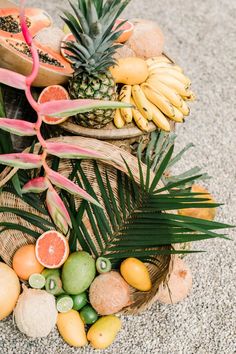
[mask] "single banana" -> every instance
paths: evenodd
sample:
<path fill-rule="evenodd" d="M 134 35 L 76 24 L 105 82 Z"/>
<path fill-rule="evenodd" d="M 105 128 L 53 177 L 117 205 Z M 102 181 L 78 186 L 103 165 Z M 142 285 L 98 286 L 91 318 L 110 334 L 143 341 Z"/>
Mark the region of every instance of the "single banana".
<path fill-rule="evenodd" d="M 168 120 L 165 116 L 153 103 L 148 100 L 147 101 L 149 106 L 152 111 L 152 120 L 155 125 L 162 130 L 169 132 L 171 129 L 170 124 Z"/>
<path fill-rule="evenodd" d="M 162 68 L 157 68 L 159 69 L 155 69 L 155 75 L 162 75 L 170 76 L 175 78 L 181 82 L 185 85 L 189 87 L 191 84 L 191 80 L 186 76 L 182 73 L 176 70 L 172 69 Z"/>
<path fill-rule="evenodd" d="M 119 99 L 121 102 L 130 103 L 131 95 L 131 85 L 124 85 L 121 89 L 119 97 Z M 120 111 L 122 116 L 126 123 L 128 123 L 132 122 L 132 109 L 130 108 L 121 108 Z"/>
<path fill-rule="evenodd" d="M 151 85 L 147 83 L 143 83 L 141 86 L 142 89 L 145 95 L 149 101 L 150 101 L 160 109 L 166 116 L 171 118 L 174 117 L 174 111 L 173 107 L 169 101 L 162 95 Z"/>
<path fill-rule="evenodd" d="M 177 108 L 183 113 L 184 116 L 188 116 L 190 113 L 190 109 L 186 102 L 184 101 L 186 100 L 182 100 L 182 104 L 181 107 Z"/>
<path fill-rule="evenodd" d="M 146 119 L 151 120 L 152 118 L 152 110 L 150 110 L 148 106 L 146 97 L 141 88 L 139 85 L 133 85 L 132 88 L 132 97 L 134 101 L 136 106 L 140 112 Z"/>
<path fill-rule="evenodd" d="M 182 100 L 180 96 L 175 91 L 175 90 L 170 87 L 166 85 L 160 81 L 159 80 L 157 75 L 152 75 L 154 76 L 150 76 L 146 82 L 153 86 L 158 92 L 166 97 L 170 102 L 172 104 L 177 107 L 180 107 L 182 104 Z"/>
<path fill-rule="evenodd" d="M 184 121 L 184 114 L 180 111 L 180 107 L 179 109 L 175 107 L 173 107 L 174 111 L 175 114 L 173 118 L 171 118 L 172 120 L 176 122 L 181 123 Z"/>
<path fill-rule="evenodd" d="M 162 75 L 158 75 L 158 79 L 163 83 L 170 87 L 171 87 L 176 90 L 177 93 L 184 97 L 188 96 L 188 86 L 183 84 L 183 83 L 176 79 L 176 78 L 164 75 L 163 73 Z"/>
<path fill-rule="evenodd" d="M 117 128 L 122 128 L 125 124 L 125 122 L 122 116 L 121 115 L 120 109 L 116 109 L 115 115 L 114 118 L 114 123 Z"/>
<path fill-rule="evenodd" d="M 157 57 L 152 57 L 147 59 L 146 61 L 148 66 L 154 63 L 164 62 L 168 63 L 172 63 L 171 62 L 166 56 L 162 55 L 161 55 Z"/>
<path fill-rule="evenodd" d="M 148 128 L 149 128 L 148 122 L 143 116 L 135 105 L 135 103 L 131 97 L 131 102 L 134 106 L 134 108 L 132 108 L 133 117 L 135 122 L 139 129 L 143 131 L 148 132 Z"/>
<path fill-rule="evenodd" d="M 179 66 L 173 63 L 162 62 L 158 62 L 153 64 L 152 64 L 149 66 L 148 67 L 149 72 L 154 71 L 161 68 L 170 69 L 172 69 L 182 73 L 183 71 L 183 69 Z"/>

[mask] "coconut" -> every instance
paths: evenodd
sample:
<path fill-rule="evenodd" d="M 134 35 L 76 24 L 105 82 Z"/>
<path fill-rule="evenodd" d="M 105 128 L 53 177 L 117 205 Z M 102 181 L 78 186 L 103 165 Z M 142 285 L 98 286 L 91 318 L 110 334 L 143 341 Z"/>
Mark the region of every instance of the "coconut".
<path fill-rule="evenodd" d="M 43 290 L 29 289 L 23 284 L 23 293 L 19 297 L 17 304 L 14 311 L 14 318 L 17 326 L 20 331 L 30 337 L 34 338 L 41 337 L 45 337 L 49 334 L 56 324 L 57 318 L 57 312 L 56 307 L 55 300 L 54 296 L 50 294 Z"/>
<path fill-rule="evenodd" d="M 136 55 L 134 51 L 135 50 L 133 50 L 127 45 L 125 44 L 121 46 L 116 50 L 114 57 L 116 59 L 124 58 L 129 57 L 136 57 Z"/>
<path fill-rule="evenodd" d="M 130 20 L 134 25 L 134 29 L 132 34 L 128 41 L 125 43 L 129 48 L 135 52 L 136 56 L 145 59 L 161 55 L 163 51 L 164 41 L 164 37 L 162 32 L 155 22 L 149 20 L 136 18 Z"/>
<path fill-rule="evenodd" d="M 160 286 L 158 291 L 157 300 L 163 303 L 168 304 L 174 304 L 182 300 L 187 297 L 192 287 L 192 277 L 191 272 L 189 268 L 182 259 L 176 257 L 174 261 L 172 274 L 171 273 L 167 284 Z"/>
<path fill-rule="evenodd" d="M 48 27 L 50 28 L 45 28 L 35 35 L 34 39 L 44 46 L 51 48 L 53 50 L 58 53 L 61 53 L 61 45 L 62 41 L 65 36 L 65 34 L 60 28 L 56 27 Z"/>
<path fill-rule="evenodd" d="M 131 298 L 129 285 L 123 279 L 118 272 L 113 271 L 104 273 L 95 278 L 90 287 L 89 294 L 90 303 L 95 310 L 101 315 L 110 315 L 119 312 L 123 308 L 131 304 Z"/>

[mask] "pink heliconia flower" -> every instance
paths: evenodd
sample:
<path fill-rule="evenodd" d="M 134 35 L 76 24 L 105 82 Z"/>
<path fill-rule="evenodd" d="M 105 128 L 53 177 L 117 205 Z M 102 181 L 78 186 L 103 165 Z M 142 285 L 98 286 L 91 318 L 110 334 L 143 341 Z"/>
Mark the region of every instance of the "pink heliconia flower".
<path fill-rule="evenodd" d="M 8 86 L 19 89 L 24 90 L 26 89 L 26 77 L 22 75 L 12 71 L 6 69 L 0 68 L 0 83 L 2 83 Z"/>
<path fill-rule="evenodd" d="M 50 169 L 47 172 L 47 176 L 51 183 L 55 185 L 60 188 L 65 190 L 72 194 L 77 195 L 82 198 L 100 207 L 102 206 L 92 197 L 84 190 L 72 181 L 58 173 Z"/>
<path fill-rule="evenodd" d="M 55 224 L 63 234 L 67 234 L 69 227 L 72 228 L 72 224 L 71 221 L 70 216 L 62 200 L 56 191 L 53 187 L 50 187 L 47 192 L 46 197 L 46 202 L 47 208 L 50 214 L 52 219 Z"/>
<path fill-rule="evenodd" d="M 40 104 L 38 110 L 39 114 L 44 115 L 54 116 L 60 118 L 70 117 L 79 113 L 87 112 L 96 109 L 112 109 L 120 108 L 131 107 L 131 105 L 126 103 L 113 101 L 106 101 L 86 99 L 77 99 L 73 100 L 67 100 L 51 101 L 44 103 Z"/>
<path fill-rule="evenodd" d="M 77 145 L 69 144 L 71 143 L 55 142 L 47 142 L 46 145 L 47 152 L 52 155 L 62 158 L 80 159 L 84 158 L 91 159 L 105 159 L 107 160 L 108 158 L 104 156 L 100 153 L 94 150 L 82 148 Z"/>
<path fill-rule="evenodd" d="M 38 168 L 42 166 L 42 162 L 41 155 L 37 155 L 30 153 L 13 153 L 11 154 L 1 154 L 0 157 L 0 164 L 3 164 L 8 166 L 26 169 Z"/>
<path fill-rule="evenodd" d="M 37 177 L 33 179 L 32 179 L 23 186 L 22 191 L 23 195 L 25 193 L 40 193 L 45 191 L 49 188 L 50 184 L 47 178 L 45 177 Z"/>
<path fill-rule="evenodd" d="M 23 136 L 32 136 L 36 135 L 35 124 L 22 120 L 6 118 L 0 118 L 0 129 L 4 130 L 16 135 Z"/>

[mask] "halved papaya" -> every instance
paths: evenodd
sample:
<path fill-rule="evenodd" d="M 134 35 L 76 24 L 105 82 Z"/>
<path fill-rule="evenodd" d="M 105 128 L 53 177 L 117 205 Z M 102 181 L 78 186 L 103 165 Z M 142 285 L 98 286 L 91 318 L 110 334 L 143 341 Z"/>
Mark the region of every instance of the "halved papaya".
<path fill-rule="evenodd" d="M 38 50 L 40 61 L 40 67 L 38 75 L 36 79 L 33 84 L 33 86 L 40 86 L 42 87 L 52 85 L 61 84 L 65 83 L 72 74 L 73 70 L 69 62 L 64 59 L 61 55 L 55 52 L 48 47 L 43 47 L 39 42 L 34 41 L 35 45 Z M 0 37 L 0 67 L 15 71 L 24 75 L 29 75 L 32 69 L 32 57 L 29 49 L 25 42 L 21 40 L 12 38 L 6 38 Z"/>
<path fill-rule="evenodd" d="M 19 13 L 19 8 L 0 8 L 0 36 L 3 37 L 8 38 L 23 39 L 23 37 L 20 26 Z M 33 37 L 40 31 L 44 28 L 52 25 L 52 20 L 48 13 L 42 9 L 34 8 L 26 8 L 25 10 L 26 22 L 32 37 Z"/>

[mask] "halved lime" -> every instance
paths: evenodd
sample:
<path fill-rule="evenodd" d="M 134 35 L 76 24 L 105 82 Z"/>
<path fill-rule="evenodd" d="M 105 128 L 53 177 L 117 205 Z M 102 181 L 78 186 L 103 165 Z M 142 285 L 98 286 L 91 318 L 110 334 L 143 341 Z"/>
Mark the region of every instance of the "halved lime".
<path fill-rule="evenodd" d="M 68 295 L 62 295 L 57 298 L 56 305 L 58 312 L 64 313 L 69 311 L 71 310 L 73 306 L 73 302 L 72 298 Z"/>
<path fill-rule="evenodd" d="M 84 293 L 81 293 L 77 295 L 73 295 L 71 296 L 73 300 L 73 309 L 78 311 L 79 310 L 84 307 L 87 303 L 88 301 L 87 297 L 86 292 L 82 292 Z"/>
<path fill-rule="evenodd" d="M 38 289 L 42 289 L 45 285 L 46 281 L 45 277 L 41 274 L 37 273 L 35 273 L 30 276 L 28 281 L 30 286 L 33 288 Z"/>

